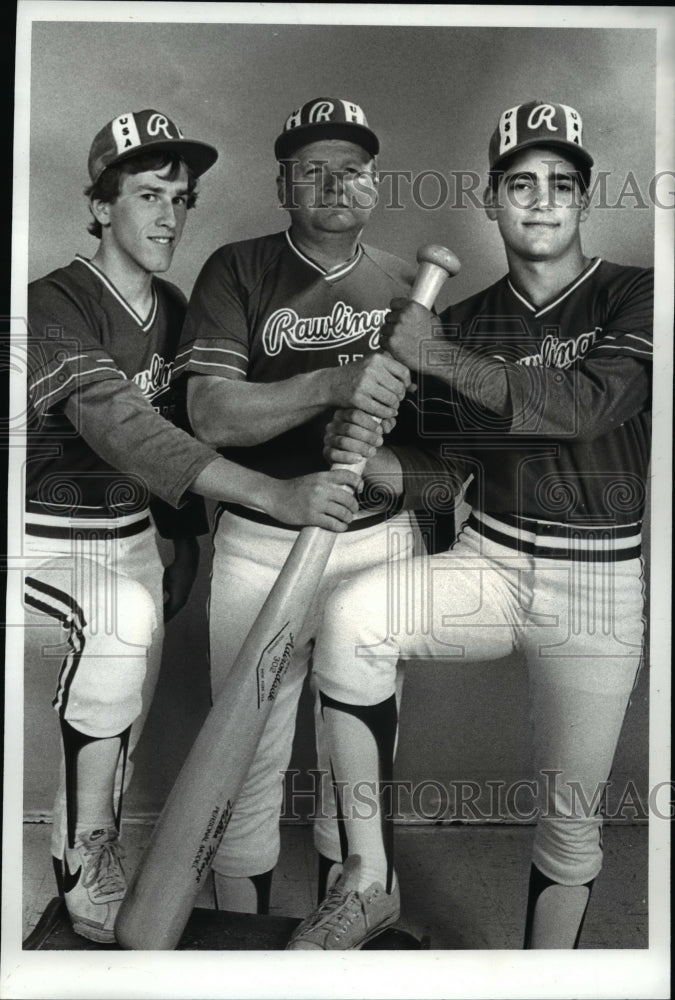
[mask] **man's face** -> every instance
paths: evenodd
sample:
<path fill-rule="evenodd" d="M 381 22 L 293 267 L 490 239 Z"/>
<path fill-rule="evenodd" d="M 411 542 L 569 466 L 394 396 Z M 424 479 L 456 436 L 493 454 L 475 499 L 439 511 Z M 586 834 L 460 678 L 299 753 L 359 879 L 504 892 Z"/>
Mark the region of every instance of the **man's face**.
<path fill-rule="evenodd" d="M 290 212 L 294 228 L 308 234 L 345 233 L 358 232 L 365 226 L 377 201 L 375 166 L 369 154 L 357 144 L 340 140 L 326 140 L 310 143 L 296 151 L 287 165 L 285 180 L 279 179 L 279 195 L 283 206 Z"/>
<path fill-rule="evenodd" d="M 122 175 L 120 192 L 115 202 L 97 204 L 97 217 L 104 225 L 104 237 L 106 241 L 106 252 L 114 252 L 126 263 L 136 267 L 146 273 L 162 273 L 170 267 L 175 249 L 181 237 L 186 218 L 188 191 L 186 167 L 181 166 L 178 176 L 173 180 L 167 179 L 171 169 L 169 165 L 161 170 Z M 103 212 L 104 219 L 100 218 L 98 212 Z"/>
<path fill-rule="evenodd" d="M 555 150 L 534 147 L 517 155 L 509 162 L 499 183 L 497 192 L 486 192 L 486 208 L 489 218 L 497 222 L 507 250 L 526 260 L 560 260 L 571 248 L 579 246 L 579 225 L 588 215 L 587 201 L 579 188 L 578 170 L 573 163 Z"/>

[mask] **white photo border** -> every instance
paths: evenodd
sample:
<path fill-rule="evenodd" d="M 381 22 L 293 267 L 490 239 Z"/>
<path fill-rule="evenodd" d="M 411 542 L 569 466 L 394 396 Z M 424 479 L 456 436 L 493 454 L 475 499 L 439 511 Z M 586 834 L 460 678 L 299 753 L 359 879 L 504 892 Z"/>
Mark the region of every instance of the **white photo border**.
<path fill-rule="evenodd" d="M 649 912 L 649 949 L 632 951 L 579 951 L 557 954 L 513 951 L 307 954 L 211 952 L 136 953 L 88 952 L 24 952 L 21 948 L 21 892 L 22 734 L 23 700 L 21 671 L 13 668 L 6 673 L 5 774 L 3 848 L 2 949 L 0 993 L 8 997 L 118 997 L 122 998 L 327 997 L 505 997 L 653 998 L 669 996 L 669 822 L 654 820 L 650 823 Z M 30 31 L 37 21 L 186 22 L 451 26 L 558 27 L 654 27 L 658 42 L 656 171 L 673 169 L 673 12 L 671 8 L 627 7 L 422 5 L 394 7 L 384 4 L 290 4 L 73 2 L 18 0 L 13 225 L 12 318 L 26 316 L 30 102 Z M 650 715 L 650 786 L 670 779 L 670 669 L 671 525 L 673 250 L 673 212 L 656 212 L 657 362 L 654 367 L 655 416 L 653 446 L 653 483 L 651 623 L 653 663 Z M 10 473 L 8 488 L 8 539 L 17 538 L 22 529 L 20 481 Z M 25 388 L 18 377 L 11 380 L 10 413 L 21 412 Z M 6 663 L 22 662 L 20 636 L 9 634 Z M 8 578 L 8 621 L 22 605 L 10 572 Z"/>

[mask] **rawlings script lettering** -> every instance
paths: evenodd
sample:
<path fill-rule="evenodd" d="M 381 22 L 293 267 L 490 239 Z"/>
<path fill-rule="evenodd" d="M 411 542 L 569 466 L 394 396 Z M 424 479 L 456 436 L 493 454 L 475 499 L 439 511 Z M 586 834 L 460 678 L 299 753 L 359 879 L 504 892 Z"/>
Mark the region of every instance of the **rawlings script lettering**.
<path fill-rule="evenodd" d="M 294 350 L 327 350 L 350 343 L 368 335 L 370 349 L 376 349 L 379 342 L 379 333 L 387 311 L 382 309 L 356 311 L 341 300 L 335 304 L 330 315 L 302 318 L 291 308 L 278 309 L 267 319 L 262 336 L 263 347 L 268 356 L 277 356 L 285 345 Z"/>
<path fill-rule="evenodd" d="M 173 369 L 173 362 L 167 362 L 158 354 L 154 353 L 148 368 L 134 375 L 133 380 L 139 387 L 146 397 L 151 398 L 163 391 L 169 386 Z"/>
<path fill-rule="evenodd" d="M 525 366 L 567 368 L 586 355 L 595 342 L 598 333 L 602 331 L 600 327 L 595 330 L 582 334 L 576 338 L 562 341 L 557 337 L 551 334 L 546 335 L 543 340 L 540 351 L 536 354 L 519 359 L 516 363 Z"/>

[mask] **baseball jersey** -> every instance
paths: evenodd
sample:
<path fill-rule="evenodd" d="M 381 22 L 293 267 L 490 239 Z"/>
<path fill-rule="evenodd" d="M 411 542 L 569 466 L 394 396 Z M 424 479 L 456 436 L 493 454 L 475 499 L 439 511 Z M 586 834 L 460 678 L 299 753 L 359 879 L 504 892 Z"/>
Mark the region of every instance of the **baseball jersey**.
<path fill-rule="evenodd" d="M 458 354 L 467 370 L 458 373 L 457 384 L 469 374 L 471 356 L 495 360 L 508 391 L 508 412 L 498 414 L 465 398 L 456 390 L 439 391 L 435 380 L 422 380 L 420 418 L 424 428 L 426 412 L 436 423 L 441 412 L 447 415 L 445 447 L 467 459 L 467 471 L 473 474 L 466 498 L 471 505 L 491 514 L 506 513 L 543 520 L 618 525 L 638 522 L 642 518 L 650 450 L 651 367 L 653 320 L 653 270 L 618 265 L 595 258 L 576 279 L 546 304 L 535 307 L 514 285 L 508 275 L 489 288 L 446 310 L 439 318 L 450 341 L 469 349 Z"/>
<path fill-rule="evenodd" d="M 354 257 L 329 273 L 298 250 L 287 231 L 222 247 L 207 261 L 193 289 L 176 365 L 176 373 L 193 373 L 261 383 L 277 382 L 295 375 L 359 360 L 379 349 L 379 332 L 392 297 L 409 295 L 415 269 L 397 257 L 361 244 Z M 254 447 L 222 449 L 223 455 L 244 465 L 279 478 L 294 477 L 326 468 L 322 453 L 324 430 L 330 411 Z M 410 442 L 415 438 L 402 417 L 389 444 Z M 403 465 L 407 458 L 397 451 Z"/>
<path fill-rule="evenodd" d="M 26 488 L 27 515 L 111 518 L 148 506 L 148 490 L 176 505 L 182 504 L 187 486 L 215 455 L 168 420 L 187 428 L 184 403 L 170 383 L 174 359 L 187 304 L 181 290 L 159 278 L 152 278 L 152 304 L 148 317 L 142 318 L 132 309 L 107 276 L 90 261 L 78 256 L 73 262 L 28 285 L 28 376 L 29 422 L 27 441 Z M 130 472 L 126 476 L 103 460 L 87 440 L 92 438 L 86 427 L 77 428 L 63 411 L 70 397 L 93 386 L 105 384 L 113 394 L 116 414 L 128 402 L 125 426 L 119 428 L 119 440 L 128 453 L 128 471 L 134 469 L 140 447 L 147 451 L 149 440 L 155 457 L 146 479 Z M 161 533 L 185 533 L 164 506 L 152 505 Z M 196 530 L 204 531 L 201 502 L 192 498 L 187 512 Z M 111 415 L 98 412 L 95 419 L 104 422 Z"/>

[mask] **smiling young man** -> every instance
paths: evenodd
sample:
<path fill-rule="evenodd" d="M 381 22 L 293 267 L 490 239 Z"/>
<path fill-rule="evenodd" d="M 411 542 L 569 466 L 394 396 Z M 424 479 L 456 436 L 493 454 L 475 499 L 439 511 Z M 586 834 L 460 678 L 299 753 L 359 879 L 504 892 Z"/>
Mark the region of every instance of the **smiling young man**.
<path fill-rule="evenodd" d="M 401 592 L 394 575 L 378 568 L 346 581 L 328 598 L 313 667 L 321 698 L 332 768 L 341 798 L 348 855 L 343 875 L 321 908 L 300 925 L 288 947 L 293 950 L 358 948 L 397 915 L 397 891 L 385 794 L 396 717 L 395 680 L 398 659 L 436 657 L 452 663 L 498 660 L 518 650 L 527 662 L 533 725 L 538 819 L 533 849 L 525 935 L 526 948 L 571 948 L 577 945 L 592 886 L 602 864 L 600 802 L 643 651 L 643 587 L 640 536 L 649 461 L 653 272 L 584 256 L 580 227 L 590 213 L 587 194 L 593 160 L 582 144 L 582 117 L 570 106 L 534 101 L 504 111 L 489 147 L 490 180 L 484 196 L 487 216 L 498 224 L 509 272 L 495 284 L 435 317 L 418 304 L 393 300 L 382 340 L 393 357 L 417 372 L 421 425 L 429 410 L 447 409 L 444 443 L 466 467 L 471 515 L 448 553 L 411 561 Z M 361 451 L 366 419 L 350 444 L 348 421 L 342 417 L 341 459 L 353 462 Z M 361 784 L 378 791 L 377 808 L 365 819 L 356 796 Z M 390 607 L 408 608 L 399 627 L 393 628 Z"/>
<path fill-rule="evenodd" d="M 197 535 L 207 530 L 201 502 L 193 494 L 255 504 L 271 516 L 342 530 L 357 507 L 345 485 L 356 486 L 354 473 L 325 473 L 285 482 L 230 463 L 188 433 L 184 402 L 170 381 L 187 302 L 179 289 L 158 276 L 169 268 L 189 211 L 196 201 L 196 180 L 216 161 L 217 151 L 207 144 L 187 139 L 167 116 L 151 109 L 117 116 L 96 134 L 89 157 L 91 232 L 100 242 L 92 259 L 81 257 L 28 286 L 29 349 L 25 553 L 32 566 L 25 579 L 26 663 L 35 670 L 58 659 L 61 664 L 54 703 L 62 727 L 63 774 L 54 809 L 52 848 L 57 878 L 76 932 L 95 941 L 112 942 L 114 920 L 126 887 L 119 849 L 122 790 L 130 778 L 130 758 L 148 712 L 160 663 L 164 623 L 186 603 L 198 567 Z M 163 570 L 154 530 L 173 540 L 174 558 Z"/>
<path fill-rule="evenodd" d="M 414 269 L 398 258 L 363 243 L 361 237 L 377 201 L 376 157 L 380 145 L 358 104 L 335 98 L 316 98 L 290 115 L 275 143 L 278 199 L 290 218 L 290 226 L 281 232 L 220 247 L 206 264 L 195 285 L 189 306 L 177 371 L 187 372 L 189 412 L 197 437 L 248 467 L 284 477 L 324 468 L 323 435 L 336 407 L 356 407 L 385 420 L 394 416 L 410 382 L 407 368 L 379 351 L 379 333 L 391 296 L 408 294 Z M 412 411 L 407 428 L 402 418 L 383 449 L 370 447 L 362 509 L 337 542 L 287 669 L 254 762 L 236 804 L 214 864 L 218 905 L 237 911 L 266 911 L 279 847 L 279 815 L 283 789 L 281 774 L 290 760 L 298 701 L 311 658 L 325 597 L 339 579 L 386 560 L 395 536 L 404 553 L 412 544 L 410 515 L 399 506 L 413 507 L 432 477 L 446 477 L 442 464 L 419 443 Z M 214 692 L 218 691 L 294 543 L 297 533 L 279 519 L 262 518 L 252 505 L 223 504 L 216 527 L 210 605 L 210 659 Z M 321 856 L 320 896 L 333 863 L 342 861 L 337 831 L 326 810 L 315 823 L 315 840 Z M 321 745 L 319 716 L 319 770 L 325 774 L 326 804 L 333 799 Z M 371 487 L 382 474 L 387 478 L 381 489 Z"/>

